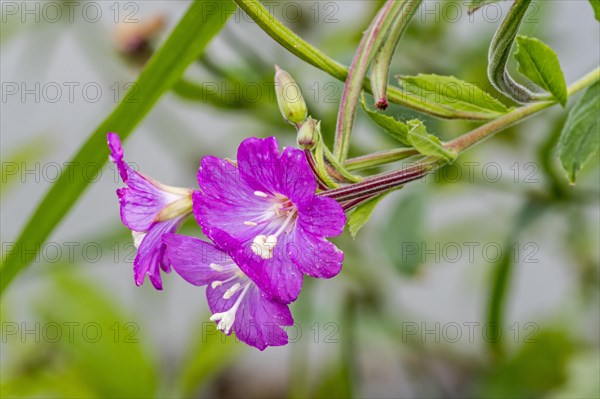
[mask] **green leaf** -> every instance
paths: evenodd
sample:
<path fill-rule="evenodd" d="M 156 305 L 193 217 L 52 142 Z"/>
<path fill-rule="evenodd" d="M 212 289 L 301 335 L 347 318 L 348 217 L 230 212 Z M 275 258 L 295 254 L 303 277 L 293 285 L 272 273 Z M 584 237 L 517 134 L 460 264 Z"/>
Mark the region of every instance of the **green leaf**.
<path fill-rule="evenodd" d="M 451 76 L 443 76 L 432 74 L 420 74 L 416 76 L 397 76 L 404 90 L 417 95 L 429 103 L 440 105 L 455 110 L 481 113 L 486 115 L 490 118 L 500 116 L 508 111 L 505 105 L 500 102 L 474 84 L 463 81 Z"/>
<path fill-rule="evenodd" d="M 575 183 L 577 174 L 580 170 L 590 158 L 599 152 L 600 142 L 599 132 L 600 130 L 600 81 L 594 84 L 587 89 L 583 96 L 576 104 L 570 112 L 560 138 L 558 146 L 559 148 L 559 158 L 571 184 Z"/>
<path fill-rule="evenodd" d="M 565 107 L 568 98 L 566 82 L 556 53 L 548 46 L 538 39 L 524 36 L 517 36 L 516 41 L 518 45 L 518 51 L 514 54 L 519 64 L 519 72 L 538 85 L 550 93 Z"/>
<path fill-rule="evenodd" d="M 412 145 L 423 155 L 428 156 L 434 156 L 445 160 L 449 162 L 453 161 L 457 155 L 456 151 L 444 148 L 443 144 L 438 137 L 427 132 L 425 125 L 419 120 L 412 120 L 407 122 L 410 127 L 410 130 L 408 134 L 408 139 Z"/>
<path fill-rule="evenodd" d="M 370 218 L 376 206 L 379 202 L 386 195 L 381 195 L 372 199 L 367 202 L 360 205 L 355 209 L 353 210 L 348 219 L 348 225 L 349 231 L 352 237 L 355 238 L 358 232 L 366 223 Z"/>
<path fill-rule="evenodd" d="M 409 128 L 406 124 L 393 118 L 393 117 L 371 109 L 367 106 L 364 95 L 362 97 L 361 103 L 364 110 L 373 122 L 374 122 L 393 138 L 406 146 L 411 146 L 407 136 Z"/>
<path fill-rule="evenodd" d="M 600 20 L 600 0 L 590 0 L 590 2 L 592 6 L 594 11 L 595 17 L 599 22 Z"/>
<path fill-rule="evenodd" d="M 110 131 L 118 132 L 123 140 L 129 135 L 164 93 L 177 83 L 188 66 L 201 55 L 209 41 L 224 25 L 227 18 L 235 9 L 230 1 L 210 2 L 211 7 L 222 7 L 213 13 L 207 13 L 206 1 L 198 1 L 193 2 L 172 33 L 145 66 L 138 79 L 124 99 L 88 138 L 32 214 L 15 245 L 19 249 L 8 255 L 1 269 L 0 293 L 2 293 L 15 276 L 33 260 L 48 237 L 72 207 L 93 179 L 76 169 L 82 165 L 96 164 L 101 165 L 108 160 L 108 152 L 106 141 L 106 133 Z M 37 251 L 20 251 L 26 248 L 37 248 Z M 137 97 L 132 95 L 137 92 Z"/>

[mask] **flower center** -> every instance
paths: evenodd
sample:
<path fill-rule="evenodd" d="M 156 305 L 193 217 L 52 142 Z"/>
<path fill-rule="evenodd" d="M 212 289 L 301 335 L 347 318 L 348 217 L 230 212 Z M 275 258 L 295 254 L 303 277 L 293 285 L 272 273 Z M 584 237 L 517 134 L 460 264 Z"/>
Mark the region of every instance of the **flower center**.
<path fill-rule="evenodd" d="M 259 197 L 268 199 L 271 204 L 261 216 L 254 220 L 244 222 L 244 225 L 252 227 L 264 224 L 266 229 L 272 230 L 276 228 L 275 232 L 268 234 L 259 234 L 252 240 L 251 248 L 254 253 L 264 259 L 268 259 L 272 258 L 275 247 L 278 241 L 278 237 L 294 226 L 297 218 L 297 208 L 295 204 L 285 196 L 278 194 L 270 195 L 260 191 L 255 191 L 254 194 Z"/>

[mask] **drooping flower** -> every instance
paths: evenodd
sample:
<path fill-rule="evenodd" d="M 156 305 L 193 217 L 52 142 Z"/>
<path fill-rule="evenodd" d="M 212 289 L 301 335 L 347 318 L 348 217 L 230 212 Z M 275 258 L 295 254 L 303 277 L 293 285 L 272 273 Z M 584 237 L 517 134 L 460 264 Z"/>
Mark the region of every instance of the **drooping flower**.
<path fill-rule="evenodd" d="M 246 253 L 243 261 L 238 262 L 240 269 L 263 291 L 273 298 L 283 303 L 290 303 L 296 299 L 301 289 L 303 274 L 319 278 L 329 278 L 338 274 L 342 267 L 343 253 L 325 238 L 340 235 L 345 225 L 345 214 L 340 205 L 333 199 L 317 196 L 315 178 L 302 151 L 288 146 L 280 155 L 277 140 L 273 137 L 264 139 L 250 138 L 243 141 L 238 149 L 237 166 L 230 161 L 210 156 L 203 157 L 198 175 L 200 191 L 193 194 L 194 215 L 206 234 L 219 246 L 218 238 L 210 236 L 214 231 L 223 230 L 235 240 L 227 245 L 242 247 Z"/>
<path fill-rule="evenodd" d="M 167 186 L 159 183 L 133 170 L 123 159 L 123 151 L 119 137 L 114 133 L 108 133 L 107 138 L 110 151 L 110 159 L 117 167 L 120 175 L 126 187 L 116 189 L 120 204 L 120 213 L 123 224 L 132 231 L 134 243 L 138 249 L 134 262 L 134 278 L 137 285 L 141 285 L 147 274 L 155 289 L 162 289 L 161 269 L 165 272 L 170 272 L 170 265 L 165 256 L 165 246 L 161 239 L 162 235 L 175 232 L 188 215 L 192 214 L 192 194 L 194 190 Z"/>
<path fill-rule="evenodd" d="M 236 263 L 236 248 L 228 248 L 234 252 L 229 253 L 214 245 L 196 238 L 173 234 L 165 234 L 162 239 L 166 244 L 168 257 L 174 270 L 187 281 L 198 286 L 207 286 L 206 295 L 209 307 L 213 314 L 209 320 L 217 322 L 217 328 L 228 335 L 233 331 L 240 340 L 261 350 L 269 346 L 280 346 L 288 343 L 287 333 L 280 327 L 293 325 L 293 319 L 287 305 L 271 300 L 240 269 Z M 220 242 L 229 242 L 229 238 L 221 238 Z M 220 232 L 211 234 L 216 237 L 224 233 Z"/>

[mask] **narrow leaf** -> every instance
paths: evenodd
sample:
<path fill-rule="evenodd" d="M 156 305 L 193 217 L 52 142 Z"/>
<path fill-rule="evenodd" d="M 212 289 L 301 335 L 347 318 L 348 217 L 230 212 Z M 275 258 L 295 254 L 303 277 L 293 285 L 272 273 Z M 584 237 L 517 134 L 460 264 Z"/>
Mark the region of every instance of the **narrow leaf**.
<path fill-rule="evenodd" d="M 443 76 L 432 74 L 420 74 L 416 76 L 397 76 L 404 90 L 417 95 L 427 102 L 439 105 L 456 110 L 483 113 L 492 117 L 496 117 L 507 112 L 506 106 L 475 85 L 461 80 L 451 76 Z"/>
<path fill-rule="evenodd" d="M 591 157 L 599 152 L 600 142 L 600 80 L 587 89 L 583 96 L 577 103 L 570 112 L 560 137 L 559 144 L 559 158 L 571 184 L 575 184 L 576 176 L 579 171 Z"/>
<path fill-rule="evenodd" d="M 524 36 L 518 36 L 516 40 L 518 45 L 518 50 L 515 54 L 515 57 L 519 63 L 519 72 L 544 89 L 549 92 L 565 107 L 568 98 L 566 82 L 556 53 L 548 46 L 538 39 Z"/>
<path fill-rule="evenodd" d="M 374 122 L 393 138 L 406 146 L 411 146 L 407 136 L 409 128 L 405 123 L 397 120 L 393 117 L 371 109 L 367 106 L 363 95 L 361 103 L 364 110 L 373 122 Z"/>
<path fill-rule="evenodd" d="M 386 195 L 381 195 L 357 207 L 350 215 L 348 219 L 348 225 L 349 231 L 352 237 L 355 238 L 358 232 L 366 223 L 370 218 L 376 206 L 381 200 Z"/>
<path fill-rule="evenodd" d="M 38 206 L 26 225 L 15 245 L 16 250 L 8 254 L 1 269 L 0 294 L 20 271 L 33 260 L 48 237 L 75 203 L 93 179 L 76 170 L 77 165 L 95 164 L 100 165 L 108 161 L 108 150 L 106 144 L 106 131 L 117 131 L 123 140 L 127 137 L 150 110 L 160 97 L 178 81 L 189 64 L 199 57 L 210 40 L 224 25 L 227 18 L 235 9 L 229 1 L 211 2 L 211 7 L 223 7 L 213 13 L 207 13 L 208 8 L 206 1 L 197 1 L 192 3 L 169 37 L 148 62 L 131 90 L 139 90 L 136 101 L 131 101 L 129 94 L 89 137 Z M 36 247 L 36 251 L 24 250 Z"/>
<path fill-rule="evenodd" d="M 408 134 L 408 138 L 411 143 L 422 155 L 429 156 L 434 156 L 445 160 L 449 162 L 453 161 L 457 155 L 455 151 L 444 148 L 443 144 L 438 137 L 427 132 L 425 125 L 420 120 L 412 120 L 407 122 L 410 127 L 410 130 Z"/>

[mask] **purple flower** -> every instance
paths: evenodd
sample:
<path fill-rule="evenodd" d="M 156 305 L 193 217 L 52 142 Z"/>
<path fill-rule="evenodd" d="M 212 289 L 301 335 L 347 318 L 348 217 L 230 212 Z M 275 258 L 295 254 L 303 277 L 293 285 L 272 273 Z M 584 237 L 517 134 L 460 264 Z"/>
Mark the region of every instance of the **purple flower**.
<path fill-rule="evenodd" d="M 280 346 L 288 343 L 287 333 L 280 327 L 293 325 L 293 319 L 287 305 L 271 300 L 242 272 L 236 263 L 236 251 L 232 247 L 233 252 L 229 254 L 214 245 L 196 238 L 173 234 L 164 234 L 163 239 L 167 247 L 167 254 L 175 271 L 190 283 L 199 286 L 207 285 L 206 294 L 209 307 L 213 314 L 209 320 L 217 322 L 217 328 L 229 335 L 233 330 L 240 340 L 261 350 L 269 346 Z M 216 237 L 225 233 L 217 232 Z M 227 237 L 220 241 L 230 241 Z"/>
<path fill-rule="evenodd" d="M 283 303 L 290 303 L 296 299 L 301 289 L 303 274 L 319 278 L 329 278 L 338 274 L 342 266 L 343 252 L 324 238 L 340 235 L 345 225 L 345 215 L 341 206 L 333 199 L 317 196 L 315 178 L 302 151 L 288 146 L 280 155 L 277 140 L 273 137 L 265 139 L 249 138 L 241 143 L 237 156 L 237 166 L 230 161 L 209 156 L 203 158 L 198 176 L 201 191 L 193 194 L 193 208 L 195 217 L 207 236 L 218 245 L 223 245 L 213 233 L 222 229 L 233 239 L 226 245 L 235 246 L 244 251 L 244 258 L 238 262 L 240 269 L 263 291 L 274 299 Z"/>
<path fill-rule="evenodd" d="M 188 215 L 192 213 L 192 190 L 173 187 L 163 185 L 133 170 L 123 159 L 123 152 L 120 140 L 117 134 L 108 132 L 107 137 L 110 153 L 110 159 L 117 167 L 122 180 L 127 186 L 116 190 L 120 204 L 120 213 L 123 224 L 132 231 L 134 242 L 138 250 L 134 263 L 134 278 L 137 285 L 142 285 L 146 274 L 156 289 L 161 290 L 162 286 L 160 271 L 170 272 L 170 265 L 168 260 L 165 256 L 165 246 L 161 239 L 162 235 L 175 232 Z"/>

